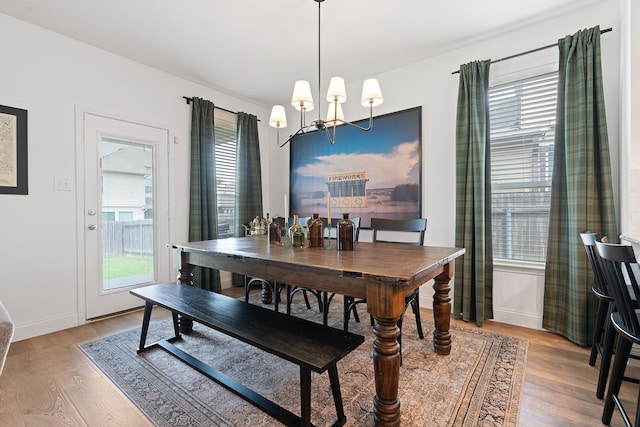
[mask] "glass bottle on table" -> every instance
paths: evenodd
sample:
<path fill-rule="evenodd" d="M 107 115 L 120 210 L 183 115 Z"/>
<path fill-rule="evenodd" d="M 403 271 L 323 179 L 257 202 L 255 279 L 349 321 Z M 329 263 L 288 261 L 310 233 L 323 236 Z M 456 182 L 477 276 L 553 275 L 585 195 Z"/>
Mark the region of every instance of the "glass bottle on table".
<path fill-rule="evenodd" d="M 296 214 L 294 214 L 294 223 L 289 230 L 290 237 L 291 241 L 293 247 L 304 247 L 306 238 L 305 230 L 299 222 L 299 216 Z"/>
<path fill-rule="evenodd" d="M 276 219 L 273 219 L 269 225 L 269 242 L 272 243 L 280 243 L 281 241 L 281 227 L 279 223 Z"/>
<path fill-rule="evenodd" d="M 312 218 L 308 222 L 308 235 L 309 247 L 324 247 L 324 223 L 320 219 L 318 213 L 313 213 Z"/>
<path fill-rule="evenodd" d="M 349 213 L 343 213 L 343 219 L 338 222 L 337 227 L 337 250 L 342 251 L 351 251 L 355 250 L 355 227 L 353 222 L 349 218 Z"/>

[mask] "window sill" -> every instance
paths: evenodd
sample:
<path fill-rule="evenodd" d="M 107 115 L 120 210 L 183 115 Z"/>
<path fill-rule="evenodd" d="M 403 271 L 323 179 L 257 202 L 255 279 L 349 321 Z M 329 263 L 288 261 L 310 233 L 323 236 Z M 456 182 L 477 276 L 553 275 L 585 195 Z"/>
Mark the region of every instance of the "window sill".
<path fill-rule="evenodd" d="M 494 259 L 493 264 L 495 269 L 505 271 L 517 271 L 521 272 L 526 271 L 530 271 L 536 273 L 540 273 L 544 274 L 545 267 L 545 263 L 541 262 L 515 261 L 513 260 L 499 259 Z"/>

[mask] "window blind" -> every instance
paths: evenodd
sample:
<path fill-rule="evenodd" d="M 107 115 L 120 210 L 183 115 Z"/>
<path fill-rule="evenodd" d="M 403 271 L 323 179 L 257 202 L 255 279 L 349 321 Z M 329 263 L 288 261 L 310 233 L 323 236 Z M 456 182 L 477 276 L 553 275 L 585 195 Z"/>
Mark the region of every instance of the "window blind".
<path fill-rule="evenodd" d="M 557 93 L 557 72 L 546 74 L 491 87 L 489 91 L 490 126 L 490 149 L 492 201 L 493 253 L 495 259 L 541 262 L 545 262 L 549 214 L 554 151 L 555 116 Z"/>
<path fill-rule="evenodd" d="M 237 120 L 237 114 L 216 108 L 214 116 L 214 121 L 216 164 L 217 211 L 218 215 L 218 238 L 233 237 L 234 233 L 235 195 L 236 176 Z"/>

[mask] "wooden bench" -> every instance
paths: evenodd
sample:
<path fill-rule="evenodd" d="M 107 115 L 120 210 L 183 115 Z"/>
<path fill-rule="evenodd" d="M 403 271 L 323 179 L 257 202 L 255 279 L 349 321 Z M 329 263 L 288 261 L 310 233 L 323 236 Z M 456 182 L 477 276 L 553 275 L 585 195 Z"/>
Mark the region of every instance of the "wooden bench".
<path fill-rule="evenodd" d="M 160 347 L 192 367 L 288 426 L 310 426 L 311 398 L 311 371 L 319 373 L 328 372 L 338 419 L 333 426 L 341 426 L 346 422 L 338 377 L 337 362 L 364 342 L 364 337 L 250 304 L 212 292 L 181 284 L 164 283 L 131 290 L 132 294 L 146 301 L 138 353 L 156 347 Z M 296 415 L 178 348 L 171 343 L 181 338 L 178 320 L 179 315 L 197 322 L 300 366 L 301 416 Z M 172 312 L 174 333 L 172 338 L 162 340 L 146 347 L 146 341 L 153 305 L 161 306 Z"/>

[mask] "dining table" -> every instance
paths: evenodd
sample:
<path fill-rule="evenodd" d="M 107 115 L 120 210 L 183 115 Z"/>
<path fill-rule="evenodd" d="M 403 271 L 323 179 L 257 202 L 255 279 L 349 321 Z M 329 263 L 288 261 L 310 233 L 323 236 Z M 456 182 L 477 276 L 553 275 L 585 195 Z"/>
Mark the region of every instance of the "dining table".
<path fill-rule="evenodd" d="M 354 251 L 339 251 L 325 247 L 299 248 L 277 243 L 270 243 L 266 235 L 250 236 L 173 244 L 179 283 L 193 285 L 193 268 L 197 266 L 232 272 L 271 281 L 305 287 L 366 300 L 367 311 L 374 318 L 373 363 L 375 379 L 375 395 L 373 399 L 375 426 L 400 426 L 400 402 L 398 395 L 401 359 L 398 338 L 401 332 L 397 324 L 405 310 L 405 295 L 433 279 L 433 314 L 434 318 L 433 347 L 436 354 L 446 356 L 451 352 L 450 318 L 451 314 L 450 282 L 454 271 L 454 260 L 464 254 L 465 248 L 407 245 L 382 242 L 359 242 Z"/>

